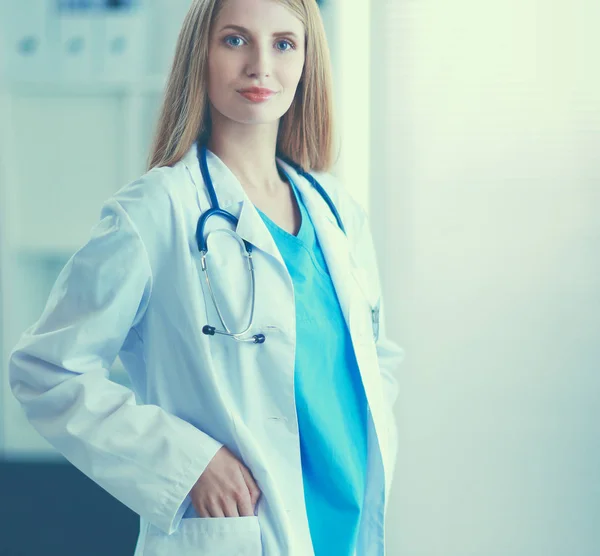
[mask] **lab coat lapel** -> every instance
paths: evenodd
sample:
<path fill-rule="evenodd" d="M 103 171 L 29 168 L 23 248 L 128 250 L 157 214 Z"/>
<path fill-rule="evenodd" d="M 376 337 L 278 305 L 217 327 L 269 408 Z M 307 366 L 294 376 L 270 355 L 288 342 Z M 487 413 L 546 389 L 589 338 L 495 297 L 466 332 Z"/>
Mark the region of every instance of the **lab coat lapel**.
<path fill-rule="evenodd" d="M 255 247 L 277 260 L 280 264 L 285 266 L 283 259 L 271 234 L 254 205 L 248 198 L 242 204 L 238 224 L 236 230 L 239 235 Z"/>
<path fill-rule="evenodd" d="M 317 237 L 322 249 L 346 322 L 350 327 L 352 301 L 355 294 L 351 277 L 351 263 L 348 238 L 339 227 L 333 215 L 328 214 L 329 209 L 326 203 L 312 185 L 308 184 L 311 190 L 301 190 L 303 198 L 311 217 Z"/>
<path fill-rule="evenodd" d="M 347 324 L 349 329 L 369 406 L 378 435 L 379 445 L 385 462 L 388 450 L 387 439 L 387 418 L 375 344 L 372 339 L 373 334 L 366 296 L 361 289 L 356 273 L 356 266 L 351 253 L 351 245 L 346 235 L 339 227 L 335 218 L 326 202 L 310 183 L 292 170 L 289 166 L 285 166 L 301 193 L 312 220 Z"/>
<path fill-rule="evenodd" d="M 236 176 L 217 155 L 207 150 L 207 163 L 217 198 L 221 208 L 229 212 L 239 220 L 235 230 L 240 236 L 254 247 L 269 255 L 284 266 L 284 262 L 268 229 L 253 204 L 248 197 Z M 187 162 L 193 178 L 198 183 L 203 183 L 195 144 L 185 158 L 189 158 Z M 223 224 L 227 222 L 223 219 Z"/>
<path fill-rule="evenodd" d="M 340 229 L 334 216 L 324 199 L 305 178 L 301 176 L 287 163 L 281 161 L 283 167 L 299 190 L 313 223 L 317 237 L 323 251 L 328 267 L 345 319 L 349 327 L 351 322 L 350 314 L 352 301 L 355 294 L 353 280 L 349 279 L 352 272 L 349 242 L 344 232 Z"/>

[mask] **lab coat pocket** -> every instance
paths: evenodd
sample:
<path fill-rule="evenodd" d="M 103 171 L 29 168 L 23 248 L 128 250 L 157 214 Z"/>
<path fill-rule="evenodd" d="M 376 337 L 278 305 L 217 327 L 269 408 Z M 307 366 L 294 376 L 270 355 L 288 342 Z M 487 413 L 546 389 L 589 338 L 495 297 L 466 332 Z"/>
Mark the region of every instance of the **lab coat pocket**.
<path fill-rule="evenodd" d="M 257 516 L 242 516 L 244 517 L 194 518 L 182 519 L 176 531 L 169 536 L 150 524 L 148 531 L 143 556 L 218 556 L 225 555 L 248 556 L 260 556 L 262 552 L 262 547 L 259 522 Z"/>

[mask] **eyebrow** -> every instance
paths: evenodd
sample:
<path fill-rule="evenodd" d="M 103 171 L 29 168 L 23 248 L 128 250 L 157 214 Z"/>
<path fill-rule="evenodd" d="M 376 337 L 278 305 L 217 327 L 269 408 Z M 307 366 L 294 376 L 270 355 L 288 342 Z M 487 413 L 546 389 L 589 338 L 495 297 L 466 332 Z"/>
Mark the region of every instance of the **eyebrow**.
<path fill-rule="evenodd" d="M 227 29 L 231 29 L 237 31 L 248 34 L 252 33 L 246 28 L 242 26 L 230 24 L 221 28 L 219 32 L 221 32 Z M 291 31 L 285 31 L 283 32 L 279 32 L 273 33 L 273 37 L 286 36 L 291 36 L 298 40 L 297 34 Z"/>

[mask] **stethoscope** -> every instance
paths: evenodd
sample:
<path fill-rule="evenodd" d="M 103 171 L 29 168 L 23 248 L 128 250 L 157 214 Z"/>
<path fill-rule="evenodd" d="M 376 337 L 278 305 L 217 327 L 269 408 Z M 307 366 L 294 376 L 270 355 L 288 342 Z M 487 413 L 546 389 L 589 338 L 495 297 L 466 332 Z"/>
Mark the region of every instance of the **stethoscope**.
<path fill-rule="evenodd" d="M 210 295 L 223 329 L 220 330 L 207 324 L 203 327 L 202 332 L 207 335 L 212 336 L 218 334 L 230 337 L 238 341 L 260 344 L 264 343 L 266 338 L 264 334 L 260 333 L 245 337 L 253 322 L 256 293 L 254 267 L 252 256 L 252 245 L 247 241 L 243 239 L 234 231 L 227 228 L 217 228 L 205 237 L 204 232 L 207 221 L 211 216 L 219 216 L 225 219 L 237 228 L 238 220 L 234 215 L 220 208 L 208 167 L 207 158 L 207 148 L 198 141 L 196 144 L 201 173 L 210 198 L 211 207 L 201 215 L 198 221 L 196 231 L 196 239 L 201 256 L 201 267 L 204 274 Z M 249 321 L 245 329 L 240 332 L 233 332 L 226 324 L 217 302 L 211 283 L 207 264 L 208 244 L 208 236 L 216 233 L 224 233 L 234 238 L 239 244 L 243 255 L 247 260 L 250 277 L 252 294 Z M 286 158 L 280 157 L 299 174 L 306 178 L 319 193 L 327 204 L 335 217 L 341 230 L 346 233 L 340 216 L 331 198 L 317 180 L 297 164 Z M 278 169 L 291 181 L 284 169 L 278 163 Z"/>

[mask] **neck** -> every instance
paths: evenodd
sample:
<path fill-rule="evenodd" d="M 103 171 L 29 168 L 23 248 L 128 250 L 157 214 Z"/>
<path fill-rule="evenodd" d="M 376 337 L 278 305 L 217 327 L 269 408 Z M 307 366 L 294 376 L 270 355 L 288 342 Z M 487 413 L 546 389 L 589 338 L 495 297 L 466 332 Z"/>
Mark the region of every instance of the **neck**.
<path fill-rule="evenodd" d="M 282 181 L 277 168 L 276 159 L 276 150 L 278 127 L 278 122 L 266 124 L 240 124 L 213 112 L 212 117 L 212 128 L 207 147 L 223 161 L 236 177 L 247 192 L 273 193 L 282 188 Z"/>

